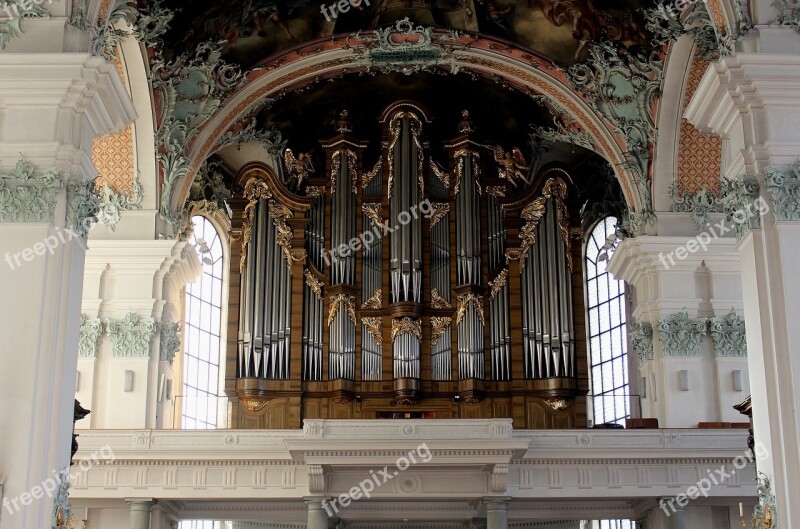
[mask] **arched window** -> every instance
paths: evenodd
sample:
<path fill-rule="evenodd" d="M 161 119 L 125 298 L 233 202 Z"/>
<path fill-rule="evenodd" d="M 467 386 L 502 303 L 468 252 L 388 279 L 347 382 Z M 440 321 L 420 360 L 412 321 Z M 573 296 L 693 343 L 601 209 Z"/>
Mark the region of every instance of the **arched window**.
<path fill-rule="evenodd" d="M 214 429 L 225 424 L 225 403 L 218 396 L 220 385 L 220 352 L 222 348 L 223 281 L 224 265 L 222 241 L 214 225 L 204 216 L 193 216 L 194 233 L 190 242 L 198 249 L 202 263 L 203 273 L 196 281 L 186 287 L 182 412 L 181 427 L 187 429 Z"/>
<path fill-rule="evenodd" d="M 606 270 L 608 255 L 610 251 L 608 242 L 615 239 L 617 218 L 607 216 L 594 227 L 588 241 L 586 251 L 586 273 L 589 346 L 592 392 L 593 424 L 620 423 L 630 415 L 630 404 L 626 324 L 625 285 L 623 281 L 617 281 Z"/>

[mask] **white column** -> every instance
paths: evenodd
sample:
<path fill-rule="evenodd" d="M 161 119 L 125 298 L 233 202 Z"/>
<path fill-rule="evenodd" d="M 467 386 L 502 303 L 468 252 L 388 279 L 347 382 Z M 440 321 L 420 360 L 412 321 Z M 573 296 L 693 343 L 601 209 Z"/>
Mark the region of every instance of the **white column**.
<path fill-rule="evenodd" d="M 305 502 L 307 505 L 307 529 L 329 529 L 329 527 L 333 527 L 338 518 L 330 517 L 323 506 L 323 502 L 328 500 L 328 498 L 318 497 L 312 497 L 310 498 L 305 498 Z"/>
<path fill-rule="evenodd" d="M 795 125 L 800 119 L 800 38 L 792 28 L 758 28 L 761 44 L 782 42 L 779 53 L 740 53 L 711 64 L 687 110 L 685 117 L 701 130 L 721 136 L 725 143 L 722 171 L 728 179 L 737 179 L 744 173 L 754 176 L 760 187 L 756 195 L 730 193 L 742 209 L 760 196 L 771 209 L 764 217 L 757 216 L 741 228 L 739 248 L 742 265 L 743 290 L 755 441 L 769 451 L 769 457 L 758 462 L 758 469 L 771 479 L 777 502 L 777 526 L 791 525 L 800 515 L 800 425 L 796 411 L 800 403 L 800 327 L 796 323 L 800 315 L 800 280 L 797 270 L 800 253 L 797 242 L 800 235 L 800 217 L 797 213 L 797 181 L 790 177 L 775 191 L 764 189 L 769 167 L 787 168 L 800 157 L 800 130 Z M 776 214 L 776 204 L 783 203 L 790 209 Z"/>
<path fill-rule="evenodd" d="M 150 529 L 151 508 L 157 503 L 152 499 L 130 499 L 126 501 L 130 504 L 130 529 Z"/>
<path fill-rule="evenodd" d="M 486 510 L 486 529 L 507 529 L 508 527 L 507 511 L 510 498 L 506 497 L 500 498 L 484 498 L 483 502 Z"/>
<path fill-rule="evenodd" d="M 19 509 L 4 509 L 0 518 L 0 529 L 38 529 L 51 526 L 53 499 L 37 493 L 55 472 L 68 466 L 70 453 L 85 245 L 81 236 L 74 236 L 67 230 L 84 225 L 92 202 L 86 191 L 95 174 L 91 161 L 91 146 L 94 136 L 119 130 L 134 118 L 133 108 L 115 68 L 103 59 L 79 53 L 41 53 L 0 53 L 0 178 L 10 194 L 1 200 L 0 215 L 0 295 L 5 302 L 0 312 L 0 335 L 3 341 L 0 377 L 0 421 L 5 435 L 0 452 L 0 471 L 5 499 L 19 502 Z M 22 154 L 31 165 L 16 166 Z"/>
<path fill-rule="evenodd" d="M 644 378 L 642 406 L 643 417 L 657 418 L 661 428 L 697 427 L 699 422 L 740 422 L 739 414 L 730 406 L 744 399 L 747 393 L 735 394 L 731 387 L 732 371 L 739 370 L 747 377 L 747 357 L 721 358 L 717 356 L 715 339 L 709 331 L 708 322 L 711 318 L 725 318 L 733 308 L 738 315 L 742 310 L 740 264 L 735 238 L 729 237 L 703 239 L 703 246 L 699 245 L 695 235 L 674 236 L 643 236 L 623 241 L 613 254 L 608 269 L 616 279 L 625 280 L 632 288 L 634 304 L 627 321 L 649 328 L 649 338 L 639 341 L 631 351 L 635 357 L 641 352 L 641 359 L 633 359 L 633 365 L 638 365 L 638 373 L 633 370 L 631 377 Z M 671 325 L 665 333 L 659 330 L 660 320 L 668 322 L 685 311 L 688 317 L 683 334 L 674 332 L 678 324 Z M 684 339 L 691 334 L 697 342 L 697 348 L 689 352 Z M 688 388 L 682 388 L 679 382 L 680 371 L 687 371 Z M 629 335 L 635 336 L 634 328 L 629 324 Z"/>

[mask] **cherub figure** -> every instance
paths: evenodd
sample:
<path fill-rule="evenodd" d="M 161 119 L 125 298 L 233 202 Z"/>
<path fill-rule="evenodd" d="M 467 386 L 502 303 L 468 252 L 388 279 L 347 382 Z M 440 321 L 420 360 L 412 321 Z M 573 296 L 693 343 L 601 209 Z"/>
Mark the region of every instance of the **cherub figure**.
<path fill-rule="evenodd" d="M 307 153 L 300 153 L 296 158 L 291 149 L 287 148 L 284 154 L 284 162 L 290 177 L 297 180 L 297 185 L 299 189 L 302 183 L 302 182 L 314 172 L 314 167 L 310 155 Z"/>
<path fill-rule="evenodd" d="M 498 171 L 500 178 L 506 179 L 515 186 L 517 185 L 517 179 L 521 180 L 527 184 L 531 182 L 525 177 L 530 168 L 526 162 L 520 149 L 516 147 L 513 148 L 511 153 L 506 152 L 500 147 L 494 147 L 494 158 L 499 167 Z"/>

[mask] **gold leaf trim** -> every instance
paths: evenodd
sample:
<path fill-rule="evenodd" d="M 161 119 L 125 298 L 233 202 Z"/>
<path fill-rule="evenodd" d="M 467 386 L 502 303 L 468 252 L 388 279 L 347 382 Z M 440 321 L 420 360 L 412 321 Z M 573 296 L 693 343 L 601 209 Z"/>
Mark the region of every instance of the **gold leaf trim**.
<path fill-rule="evenodd" d="M 397 337 L 403 334 L 411 334 L 417 338 L 421 343 L 422 339 L 421 321 L 417 320 L 412 320 L 411 318 L 405 317 L 406 318 L 392 320 L 392 342 L 394 342 Z"/>
<path fill-rule="evenodd" d="M 478 318 L 485 327 L 486 323 L 483 304 L 483 297 L 470 293 L 457 296 L 456 325 L 460 325 L 471 301 L 474 303 Z"/>
<path fill-rule="evenodd" d="M 430 207 L 432 211 L 430 219 L 430 227 L 431 229 L 445 216 L 450 212 L 450 203 L 431 203 Z"/>
<path fill-rule="evenodd" d="M 357 323 L 357 319 L 355 311 L 355 297 L 342 293 L 330 297 L 329 305 L 328 326 L 332 324 L 340 308 L 340 303 L 343 303 L 346 311 L 350 319 L 355 326 Z"/>
<path fill-rule="evenodd" d="M 452 305 L 444 298 L 440 294 L 436 288 L 431 289 L 431 304 L 432 308 L 437 309 L 452 309 Z"/>
<path fill-rule="evenodd" d="M 490 281 L 489 284 L 491 291 L 490 300 L 494 300 L 499 292 L 506 286 L 508 278 L 508 268 L 505 268 L 496 276 L 494 280 Z"/>
<path fill-rule="evenodd" d="M 322 290 L 324 285 L 324 283 L 318 279 L 307 269 L 304 272 L 305 282 L 310 288 L 312 292 L 316 295 L 317 299 L 321 301 L 323 298 Z"/>
<path fill-rule="evenodd" d="M 431 338 L 431 346 L 435 346 L 438 342 L 441 337 L 445 332 L 448 326 L 450 326 L 452 322 L 452 317 L 432 317 L 431 320 L 432 333 Z"/>
<path fill-rule="evenodd" d="M 379 347 L 382 348 L 382 327 L 383 319 L 380 317 L 363 317 L 362 322 L 366 329 L 373 338 Z"/>
<path fill-rule="evenodd" d="M 377 288 L 374 292 L 361 306 L 362 309 L 382 309 L 382 290 Z"/>

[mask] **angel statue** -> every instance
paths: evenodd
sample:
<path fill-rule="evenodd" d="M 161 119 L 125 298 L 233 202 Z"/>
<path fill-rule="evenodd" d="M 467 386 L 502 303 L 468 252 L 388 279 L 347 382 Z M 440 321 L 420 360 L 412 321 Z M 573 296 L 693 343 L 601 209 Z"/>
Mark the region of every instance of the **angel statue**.
<path fill-rule="evenodd" d="M 284 153 L 284 162 L 286 166 L 289 177 L 297 180 L 297 187 L 299 189 L 304 179 L 308 178 L 314 171 L 314 167 L 309 153 L 300 153 L 296 158 L 291 149 L 287 148 Z"/>
<path fill-rule="evenodd" d="M 500 178 L 505 179 L 515 186 L 517 185 L 517 179 L 521 180 L 527 184 L 531 182 L 527 179 L 526 175 L 530 168 L 526 162 L 520 149 L 516 147 L 513 148 L 511 153 L 506 152 L 500 147 L 494 147 L 494 158 L 499 166 L 498 170 Z"/>

